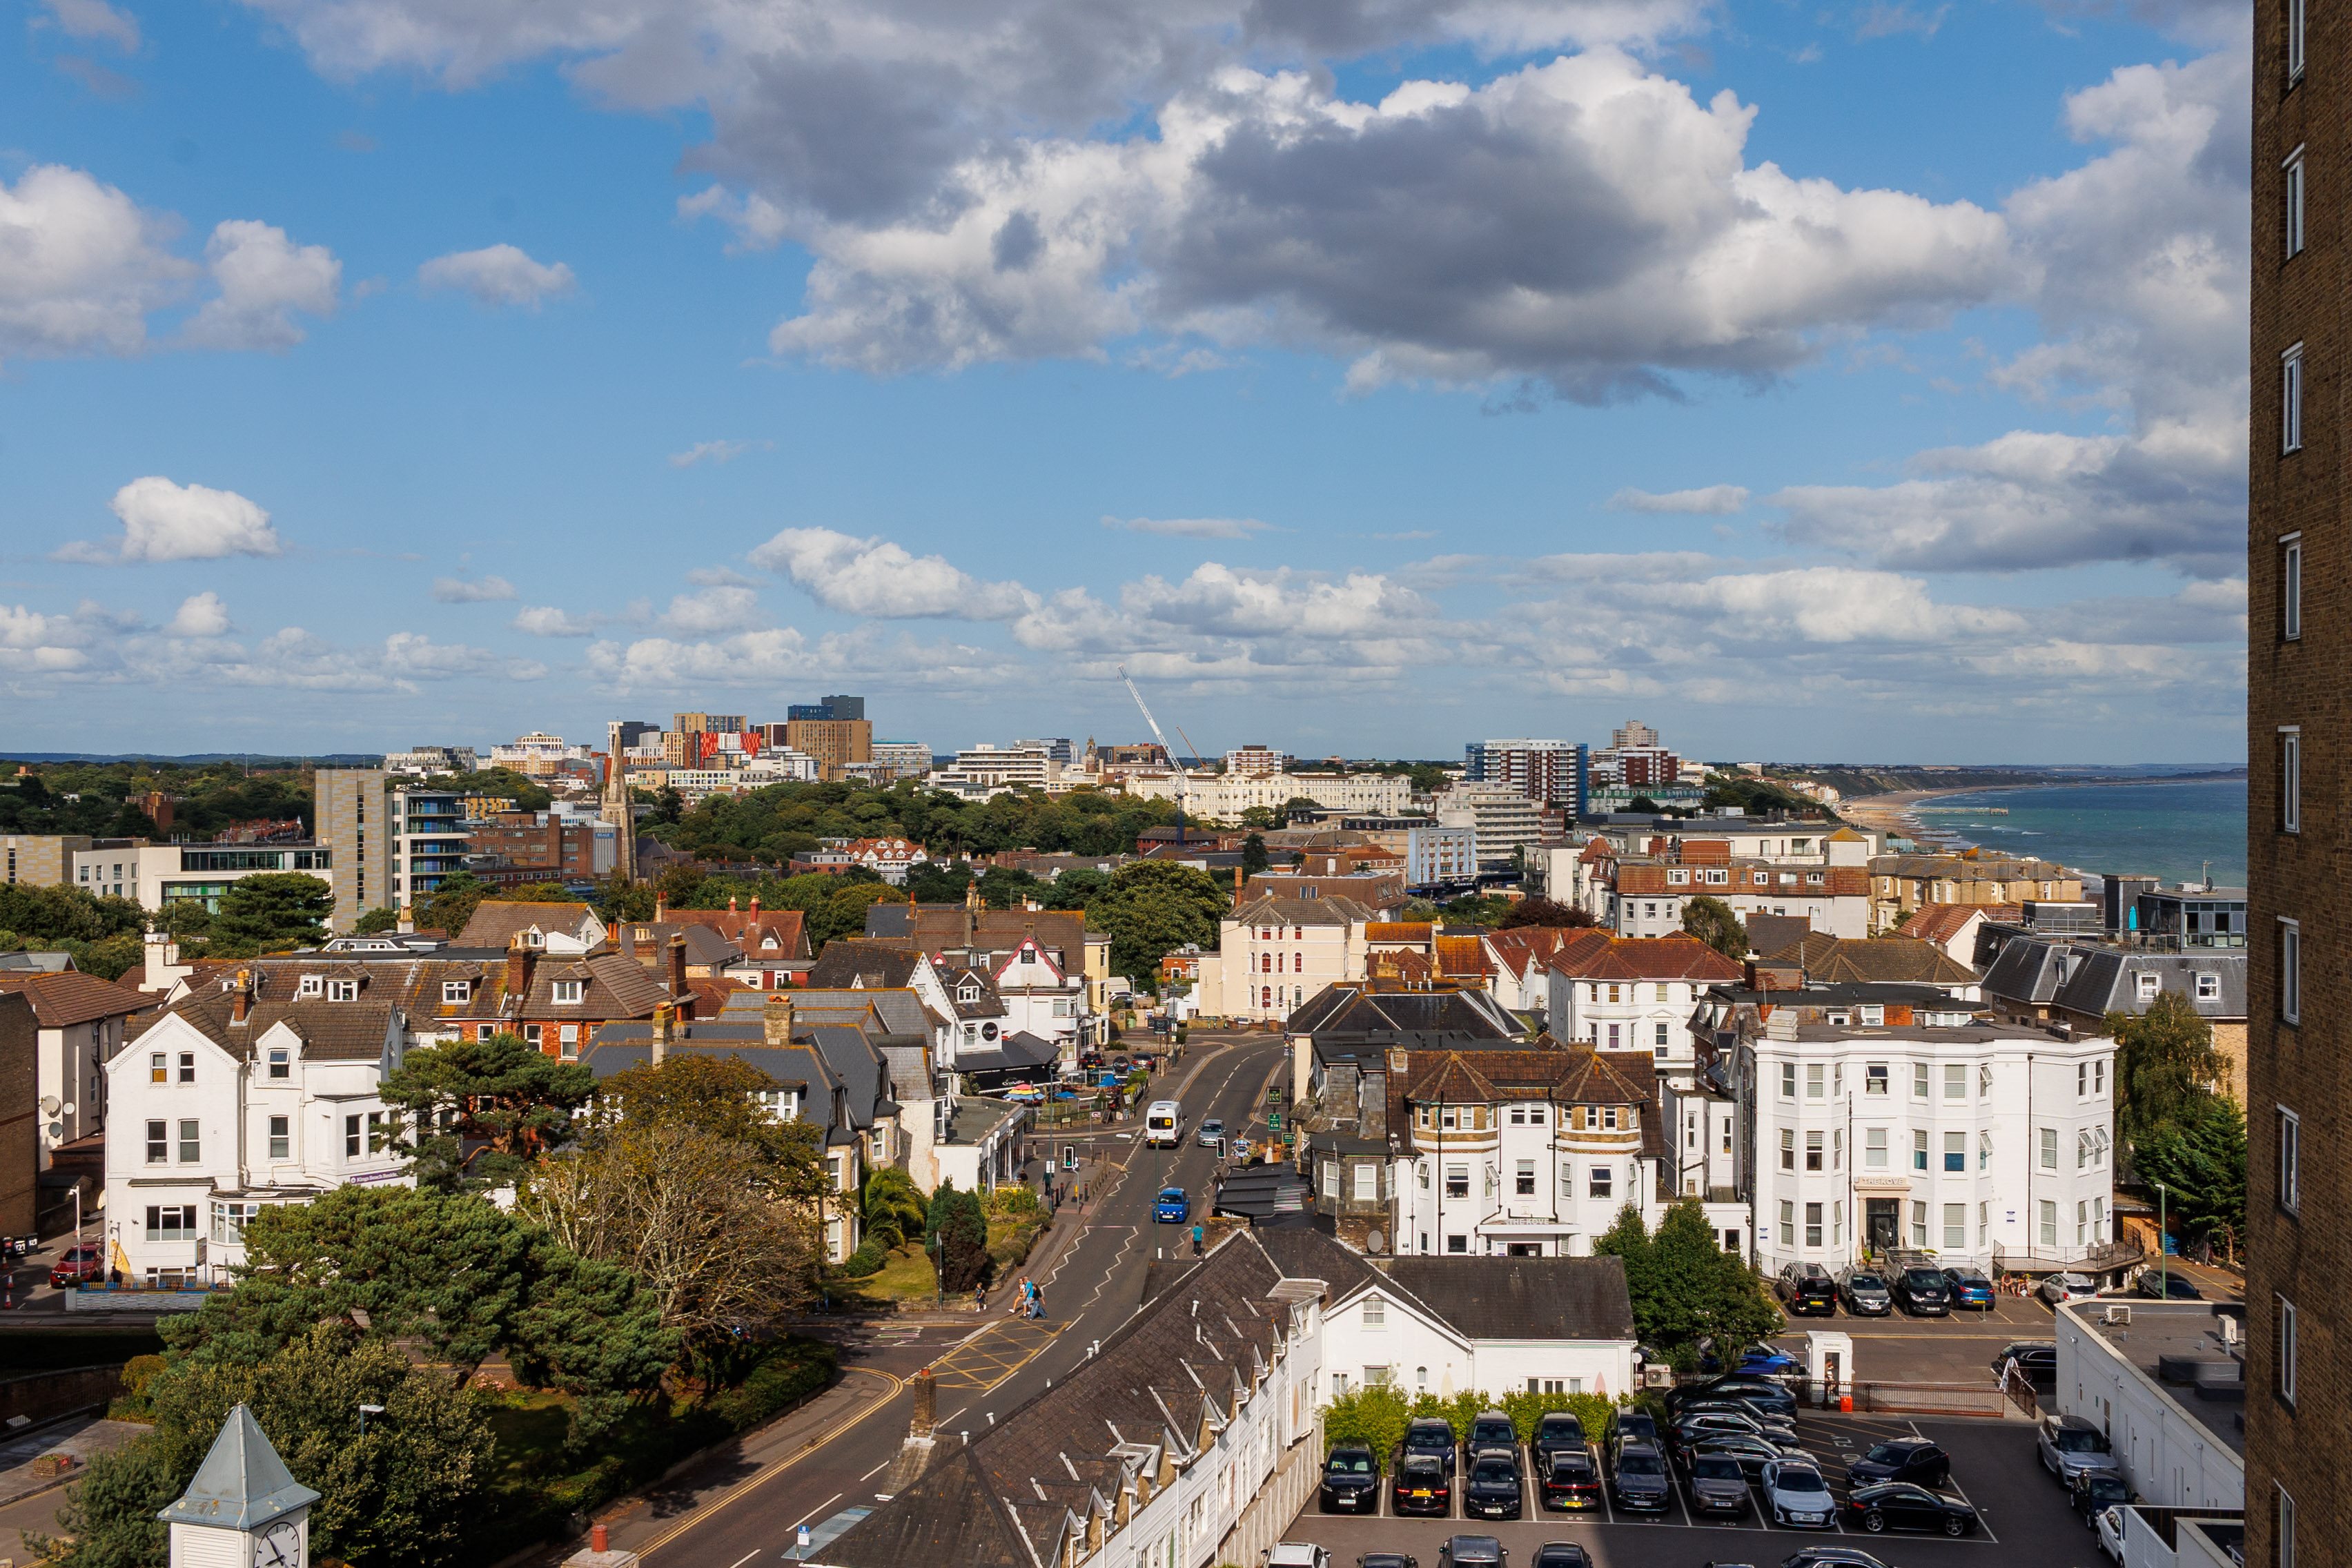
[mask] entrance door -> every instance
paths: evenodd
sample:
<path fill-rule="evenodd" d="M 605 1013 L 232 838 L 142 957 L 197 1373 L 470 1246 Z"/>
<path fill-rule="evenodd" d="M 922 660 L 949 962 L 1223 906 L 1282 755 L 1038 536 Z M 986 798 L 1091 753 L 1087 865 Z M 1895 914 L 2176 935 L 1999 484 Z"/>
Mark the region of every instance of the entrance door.
<path fill-rule="evenodd" d="M 1882 1254 L 1894 1250 L 1898 1245 L 1901 1199 L 1872 1197 L 1866 1199 L 1866 1235 L 1874 1252 Z"/>
<path fill-rule="evenodd" d="M 1541 1244 L 1531 1242 L 1511 1242 L 1507 1245 L 1506 1252 L 1507 1256 L 1518 1257 L 1541 1257 Z"/>

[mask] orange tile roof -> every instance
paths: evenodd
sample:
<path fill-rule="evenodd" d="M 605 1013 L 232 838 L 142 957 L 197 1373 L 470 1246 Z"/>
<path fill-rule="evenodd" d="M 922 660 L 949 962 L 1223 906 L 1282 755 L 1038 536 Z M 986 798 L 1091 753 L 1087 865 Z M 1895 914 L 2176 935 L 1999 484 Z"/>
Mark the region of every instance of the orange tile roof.
<path fill-rule="evenodd" d="M 1571 950 L 1553 956 L 1549 967 L 1572 979 L 1628 981 L 1676 980 L 1717 984 L 1741 979 L 1742 967 L 1690 934 L 1677 933 L 1661 938 L 1611 938 L 1605 947 Z"/>

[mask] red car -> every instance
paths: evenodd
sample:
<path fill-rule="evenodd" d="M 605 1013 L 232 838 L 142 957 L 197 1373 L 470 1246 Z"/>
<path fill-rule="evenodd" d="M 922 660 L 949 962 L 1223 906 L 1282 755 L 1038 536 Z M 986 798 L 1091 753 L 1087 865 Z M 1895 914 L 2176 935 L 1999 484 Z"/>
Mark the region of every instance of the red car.
<path fill-rule="evenodd" d="M 84 1244 L 70 1247 L 51 1268 L 48 1280 L 53 1287 L 59 1288 L 103 1279 L 106 1272 L 101 1247 L 96 1244 Z"/>

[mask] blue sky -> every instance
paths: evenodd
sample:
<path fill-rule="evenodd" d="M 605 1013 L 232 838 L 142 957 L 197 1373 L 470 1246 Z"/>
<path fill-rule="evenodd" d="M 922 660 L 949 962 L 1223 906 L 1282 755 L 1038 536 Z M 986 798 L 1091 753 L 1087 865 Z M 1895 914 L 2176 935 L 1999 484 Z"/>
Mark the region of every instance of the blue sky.
<path fill-rule="evenodd" d="M 2175 761 L 2242 758 L 2246 12 L 2202 0 L 1707 5 L 1705 0 L 1184 0 L 1124 8 L 1076 0 L 599 0 L 553 12 L 535 0 L 0 0 L 0 714 L 16 750 L 369 750 L 709 709 L 771 715 L 825 690 L 865 692 L 881 734 L 950 746 L 1024 735 L 1140 732 L 1113 667 L 1122 660 L 1204 749 L 1261 739 L 1303 753 L 1445 755 L 1486 734 L 1602 735 L 1633 713 L 1707 758 Z"/>

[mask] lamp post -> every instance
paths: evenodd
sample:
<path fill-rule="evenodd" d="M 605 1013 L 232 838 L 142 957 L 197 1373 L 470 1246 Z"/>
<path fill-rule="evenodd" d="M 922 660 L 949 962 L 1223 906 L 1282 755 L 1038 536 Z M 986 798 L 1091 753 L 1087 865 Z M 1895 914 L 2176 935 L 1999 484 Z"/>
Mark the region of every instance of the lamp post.
<path fill-rule="evenodd" d="M 2168 1300 L 2168 1263 L 2166 1247 L 2167 1235 L 2167 1206 L 2168 1190 L 2166 1184 L 2159 1181 L 2155 1184 L 2159 1198 L 2159 1229 L 2158 1237 L 2159 1257 L 2159 1300 Z"/>
<path fill-rule="evenodd" d="M 383 1405 L 363 1403 L 357 1406 L 360 1419 L 359 1429 L 361 1437 L 364 1437 L 367 1426 L 367 1422 L 370 1415 L 382 1415 L 386 1408 Z"/>

